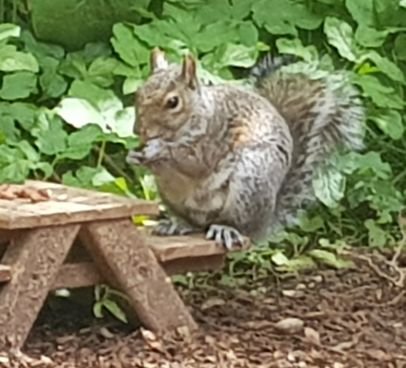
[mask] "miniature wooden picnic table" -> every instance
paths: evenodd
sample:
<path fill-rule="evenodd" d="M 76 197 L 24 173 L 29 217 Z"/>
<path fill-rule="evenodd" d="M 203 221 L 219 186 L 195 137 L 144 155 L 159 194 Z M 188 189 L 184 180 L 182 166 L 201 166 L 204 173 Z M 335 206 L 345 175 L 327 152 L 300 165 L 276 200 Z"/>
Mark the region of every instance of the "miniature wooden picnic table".
<path fill-rule="evenodd" d="M 47 182 L 27 181 L 26 186 L 49 190 L 52 194 L 49 201 L 32 203 L 22 200 L 0 200 L 0 241 L 3 245 L 3 251 L 0 244 L 0 351 L 12 347 L 21 349 L 49 292 L 54 289 L 84 287 L 106 282 L 124 292 L 128 298 L 128 304 L 144 326 L 158 332 L 184 326 L 193 331 L 197 326 L 189 312 L 174 288 L 168 275 L 181 272 L 217 269 L 222 266 L 225 254 L 222 249 L 202 236 L 162 237 L 151 236 L 138 229 L 131 220 L 134 215 L 159 215 L 158 205 L 152 202 L 66 186 Z"/>

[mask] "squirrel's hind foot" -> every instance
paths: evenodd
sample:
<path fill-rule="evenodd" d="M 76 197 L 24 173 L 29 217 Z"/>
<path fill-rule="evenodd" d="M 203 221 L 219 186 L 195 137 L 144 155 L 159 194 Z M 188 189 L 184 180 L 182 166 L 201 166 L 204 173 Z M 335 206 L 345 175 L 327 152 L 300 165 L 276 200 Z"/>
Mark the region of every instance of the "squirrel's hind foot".
<path fill-rule="evenodd" d="M 186 224 L 180 223 L 175 221 L 171 219 L 161 220 L 153 229 L 152 232 L 153 235 L 166 236 L 187 235 L 198 232 L 198 230 Z"/>
<path fill-rule="evenodd" d="M 235 229 L 235 228 L 223 225 L 219 225 L 213 224 L 209 228 L 206 234 L 206 239 L 210 239 L 215 241 L 217 245 L 225 247 L 229 251 L 236 247 L 243 247 L 245 241 L 243 237 L 238 230 Z"/>

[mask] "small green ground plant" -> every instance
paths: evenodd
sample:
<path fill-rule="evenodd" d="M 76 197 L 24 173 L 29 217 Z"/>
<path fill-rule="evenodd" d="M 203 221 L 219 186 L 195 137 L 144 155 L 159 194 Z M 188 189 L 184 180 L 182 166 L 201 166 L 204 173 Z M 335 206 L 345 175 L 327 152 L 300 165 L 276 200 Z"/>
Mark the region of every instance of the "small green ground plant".
<path fill-rule="evenodd" d="M 275 266 L 285 270 L 312 267 L 320 261 L 340 268 L 347 265 L 337 254 L 337 250 L 349 245 L 368 245 L 372 247 L 394 245 L 401 239 L 397 219 L 405 203 L 406 193 L 405 87 L 406 83 L 406 2 L 401 0 L 160 0 L 124 1 L 34 0 L 20 1 L 0 0 L 0 182 L 22 181 L 28 178 L 56 181 L 71 185 L 111 192 L 131 197 L 158 198 L 153 179 L 145 170 L 128 167 L 125 161 L 127 151 L 138 144 L 137 137 L 132 134 L 132 127 L 136 118 L 133 106 L 133 93 L 148 75 L 149 51 L 157 46 L 165 50 L 172 60 L 178 60 L 189 51 L 199 57 L 199 72 L 202 78 L 213 83 L 245 83 L 248 71 L 265 52 L 293 54 L 309 65 L 317 64 L 322 72 L 327 73 L 339 68 L 347 70 L 352 82 L 361 90 L 368 113 L 366 148 L 362 153 L 353 153 L 338 158 L 334 169 L 313 183 L 320 204 L 308 213 L 297 227 L 272 240 L 271 246 L 232 256 L 232 265 L 255 265 L 257 273 Z"/>

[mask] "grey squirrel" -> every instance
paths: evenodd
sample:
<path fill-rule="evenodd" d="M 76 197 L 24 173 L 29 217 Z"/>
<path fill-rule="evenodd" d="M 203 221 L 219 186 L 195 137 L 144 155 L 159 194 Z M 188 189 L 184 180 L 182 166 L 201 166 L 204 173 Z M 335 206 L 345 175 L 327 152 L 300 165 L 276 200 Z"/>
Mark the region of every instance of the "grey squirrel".
<path fill-rule="evenodd" d="M 302 73 L 283 72 L 284 61 L 268 56 L 253 69 L 251 74 L 255 81 L 252 89 L 225 84 L 219 85 L 205 85 L 198 79 L 196 59 L 189 55 L 184 57 L 182 64 L 169 63 L 161 50 L 155 48 L 151 54 L 151 74 L 135 94 L 135 105 L 137 112 L 135 131 L 139 136 L 142 148 L 128 152 L 127 163 L 148 167 L 155 177 L 161 198 L 173 216 L 168 220 L 161 220 L 152 232 L 161 235 L 179 235 L 205 231 L 206 237 L 228 249 L 241 245 L 245 236 L 256 242 L 264 240 L 279 226 L 287 226 L 294 223 L 298 210 L 315 201 L 312 185 L 314 175 L 340 147 L 355 150 L 362 147 L 365 115 L 357 89 L 348 84 L 340 73 L 314 78 Z"/>

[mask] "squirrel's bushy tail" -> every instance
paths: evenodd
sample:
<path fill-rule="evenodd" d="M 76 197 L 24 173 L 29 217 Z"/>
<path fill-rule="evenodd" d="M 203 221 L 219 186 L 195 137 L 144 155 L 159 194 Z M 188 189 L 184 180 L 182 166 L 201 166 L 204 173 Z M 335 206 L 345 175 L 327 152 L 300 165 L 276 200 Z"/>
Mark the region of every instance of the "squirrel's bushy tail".
<path fill-rule="evenodd" d="M 257 91 L 271 102 L 286 120 L 290 128 L 294 143 L 294 149 L 291 167 L 283 183 L 279 193 L 275 217 L 281 225 L 286 226 L 295 222 L 297 211 L 313 201 L 316 197 L 313 192 L 312 182 L 318 169 L 322 167 L 331 154 L 341 147 L 352 150 L 357 150 L 363 147 L 364 127 L 364 111 L 358 90 L 347 81 L 344 73 L 332 73 L 316 76 L 312 73 L 291 70 L 285 71 L 281 68 L 292 62 L 291 58 L 286 59 L 267 57 L 253 69 L 252 75 L 256 80 Z"/>

